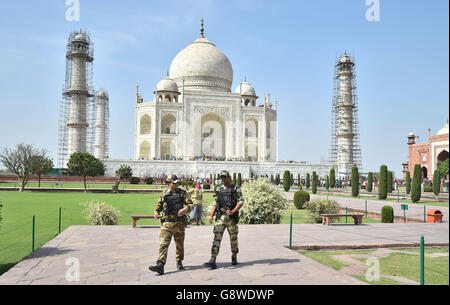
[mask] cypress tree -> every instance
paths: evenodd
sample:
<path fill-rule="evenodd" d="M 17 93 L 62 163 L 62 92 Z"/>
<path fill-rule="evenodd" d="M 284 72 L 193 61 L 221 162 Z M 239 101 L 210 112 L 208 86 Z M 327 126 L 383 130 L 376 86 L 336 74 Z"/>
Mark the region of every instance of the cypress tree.
<path fill-rule="evenodd" d="M 411 195 L 411 199 L 413 203 L 419 202 L 421 198 L 421 185 L 422 175 L 421 168 L 420 164 L 416 164 L 414 167 L 413 179 L 412 184 Z"/>
<path fill-rule="evenodd" d="M 237 184 L 240 188 L 242 186 L 242 182 L 241 173 L 238 173 Z"/>
<path fill-rule="evenodd" d="M 359 175 L 358 168 L 355 164 L 352 168 L 352 175 L 351 179 L 352 195 L 353 197 L 357 197 L 359 194 Z"/>
<path fill-rule="evenodd" d="M 278 174 L 276 174 L 275 183 L 277 186 L 280 184 L 280 175 Z"/>
<path fill-rule="evenodd" d="M 310 175 L 308 172 L 306 179 L 306 189 L 309 189 L 310 185 Z"/>
<path fill-rule="evenodd" d="M 290 179 L 291 186 L 293 186 L 294 182 L 293 174 L 291 172 Z"/>
<path fill-rule="evenodd" d="M 312 176 L 312 193 L 315 194 L 317 193 L 317 174 L 314 170 Z"/>
<path fill-rule="evenodd" d="M 333 168 L 330 169 L 330 175 L 329 173 L 330 179 L 330 184 L 331 188 L 333 188 L 337 185 L 336 184 L 335 169 Z"/>
<path fill-rule="evenodd" d="M 237 180 L 236 177 L 236 173 L 233 173 L 233 183 L 232 181 L 233 185 L 236 185 Z"/>
<path fill-rule="evenodd" d="M 388 171 L 387 174 L 387 193 L 389 194 L 393 192 L 393 178 L 392 171 Z"/>
<path fill-rule="evenodd" d="M 408 170 L 406 173 L 406 194 L 408 194 L 409 195 L 411 191 L 411 178 L 410 173 Z"/>
<path fill-rule="evenodd" d="M 271 175 L 270 181 L 273 185 L 274 181 L 274 177 L 275 176 Z"/>
<path fill-rule="evenodd" d="M 372 192 L 373 190 L 373 176 L 372 172 L 369 172 L 368 175 L 368 179 L 367 190 L 368 192 Z"/>
<path fill-rule="evenodd" d="M 328 190 L 330 187 L 330 180 L 328 175 L 327 174 L 326 181 L 326 189 Z"/>
<path fill-rule="evenodd" d="M 289 171 L 287 169 L 284 173 L 283 178 L 283 186 L 285 191 L 288 192 L 290 189 L 291 184 L 290 182 L 290 178 L 291 176 Z"/>
<path fill-rule="evenodd" d="M 433 178 L 433 192 L 436 197 L 436 200 L 438 200 L 440 191 L 440 172 L 438 169 L 434 171 Z"/>
<path fill-rule="evenodd" d="M 380 176 L 379 180 L 378 191 L 379 199 L 381 200 L 385 200 L 387 197 L 387 167 L 386 165 L 382 165 L 380 168 Z"/>

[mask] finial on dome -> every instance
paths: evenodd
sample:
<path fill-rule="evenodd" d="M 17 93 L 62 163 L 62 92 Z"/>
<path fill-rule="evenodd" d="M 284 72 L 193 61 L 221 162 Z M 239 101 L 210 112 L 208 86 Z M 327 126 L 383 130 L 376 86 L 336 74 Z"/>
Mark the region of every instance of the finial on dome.
<path fill-rule="evenodd" d="M 246 75 L 244 77 L 244 82 L 247 82 Z"/>
<path fill-rule="evenodd" d="M 201 22 L 201 37 L 204 37 L 204 20 L 202 17 Z"/>

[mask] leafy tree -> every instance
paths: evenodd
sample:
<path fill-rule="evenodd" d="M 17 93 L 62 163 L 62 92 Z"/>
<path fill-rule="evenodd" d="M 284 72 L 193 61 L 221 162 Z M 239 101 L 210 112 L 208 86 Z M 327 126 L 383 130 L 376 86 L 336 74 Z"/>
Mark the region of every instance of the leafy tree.
<path fill-rule="evenodd" d="M 440 177 L 447 177 L 449 173 L 449 159 L 448 157 L 445 161 L 441 162 L 438 163 L 438 168 L 440 173 Z"/>
<path fill-rule="evenodd" d="M 352 175 L 351 179 L 352 195 L 354 197 L 358 197 L 360 189 L 359 178 L 360 178 L 358 170 L 358 168 L 355 164 L 352 168 Z"/>
<path fill-rule="evenodd" d="M 242 180 L 241 173 L 238 173 L 237 184 L 240 188 L 242 185 Z"/>
<path fill-rule="evenodd" d="M 283 178 L 283 186 L 285 191 L 288 192 L 290 189 L 291 184 L 290 182 L 290 178 L 291 176 L 289 171 L 287 169 L 284 173 Z"/>
<path fill-rule="evenodd" d="M 406 173 L 406 194 L 408 194 L 409 195 L 411 191 L 411 178 L 410 173 L 408 170 Z"/>
<path fill-rule="evenodd" d="M 367 190 L 368 192 L 372 192 L 373 190 L 373 176 L 372 172 L 369 172 L 368 175 L 368 179 Z"/>
<path fill-rule="evenodd" d="M 389 193 L 389 194 L 393 192 L 393 175 L 392 171 L 388 171 L 387 174 L 387 193 Z"/>
<path fill-rule="evenodd" d="M 98 159 L 88 153 L 80 152 L 76 152 L 71 155 L 67 164 L 68 170 L 69 175 L 79 176 L 83 176 L 84 188 L 85 192 L 87 191 L 86 186 L 86 177 L 92 177 L 104 175 L 105 171 L 105 167 L 103 163 Z"/>
<path fill-rule="evenodd" d="M 414 167 L 413 179 L 411 193 L 411 199 L 413 203 L 419 202 L 421 197 L 421 188 L 422 176 L 421 165 L 417 163 Z"/>
<path fill-rule="evenodd" d="M 308 172 L 306 179 L 306 189 L 309 189 L 311 183 L 310 180 L 310 175 Z"/>
<path fill-rule="evenodd" d="M 436 200 L 438 200 L 440 191 L 440 183 L 441 181 L 440 172 L 438 169 L 434 171 L 433 178 L 433 192 L 436 197 Z"/>
<path fill-rule="evenodd" d="M 38 186 L 40 189 L 41 176 L 46 174 L 52 170 L 54 165 L 52 159 L 48 158 L 46 154 L 46 151 L 41 151 L 43 152 L 39 155 L 32 156 L 31 160 L 32 164 L 32 173 L 36 175 L 38 175 Z"/>
<path fill-rule="evenodd" d="M 381 200 L 385 200 L 387 197 L 387 167 L 386 165 L 382 165 L 380 168 L 380 177 L 379 181 L 378 190 L 379 199 Z"/>
<path fill-rule="evenodd" d="M 114 187 L 114 192 L 118 192 L 118 188 L 121 180 L 124 179 L 129 179 L 134 175 L 130 166 L 125 164 L 122 164 L 118 170 L 116 170 L 115 174 L 117 178 L 117 180 Z"/>
<path fill-rule="evenodd" d="M 330 178 L 330 184 L 331 188 L 334 188 L 336 185 L 336 181 L 335 170 L 336 169 L 332 168 L 331 167 L 329 176 Z"/>
<path fill-rule="evenodd" d="M 15 174 L 18 178 L 20 186 L 20 192 L 23 192 L 28 181 L 33 172 L 33 158 L 36 156 L 46 156 L 46 150 L 39 151 L 31 145 L 22 143 L 17 145 L 14 149 L 10 149 L 6 148 L 4 150 L 0 155 L 0 160 L 9 171 Z"/>
<path fill-rule="evenodd" d="M 317 174 L 314 170 L 312 176 L 312 192 L 313 194 L 317 194 Z"/>
<path fill-rule="evenodd" d="M 256 180 L 251 180 L 242 186 L 242 192 L 246 202 L 240 212 L 240 218 L 243 224 L 279 224 L 283 213 L 289 206 L 288 200 L 287 200 L 276 186 L 271 184 L 265 179 L 260 179 Z"/>

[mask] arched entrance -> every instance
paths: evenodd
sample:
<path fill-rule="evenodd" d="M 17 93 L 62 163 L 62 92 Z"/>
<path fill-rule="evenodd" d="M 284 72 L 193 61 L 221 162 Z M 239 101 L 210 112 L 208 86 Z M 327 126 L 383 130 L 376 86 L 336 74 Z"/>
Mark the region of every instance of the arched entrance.
<path fill-rule="evenodd" d="M 202 157 L 225 158 L 226 152 L 226 134 L 225 119 L 216 113 L 211 112 L 204 115 L 197 121 L 195 134 L 195 157 Z"/>
<path fill-rule="evenodd" d="M 443 162 L 446 161 L 449 157 L 449 152 L 445 150 L 440 153 L 439 154 L 437 158 L 438 163 L 439 162 Z"/>
<path fill-rule="evenodd" d="M 148 141 L 144 141 L 140 144 L 140 148 L 139 159 L 142 160 L 149 160 L 150 156 L 150 144 Z"/>
<path fill-rule="evenodd" d="M 422 178 L 427 179 L 428 179 L 428 171 L 426 167 L 424 165 L 422 168 Z"/>

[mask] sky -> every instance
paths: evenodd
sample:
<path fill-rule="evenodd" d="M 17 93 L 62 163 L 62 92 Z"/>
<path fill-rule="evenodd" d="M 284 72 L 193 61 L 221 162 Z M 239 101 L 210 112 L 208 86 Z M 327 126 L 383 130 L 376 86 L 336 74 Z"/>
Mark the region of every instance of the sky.
<path fill-rule="evenodd" d="M 449 2 L 445 0 L 379 0 L 379 21 L 368 22 L 365 14 L 374 4 L 366 5 L 366 0 L 296 0 L 288 1 L 244 0 L 172 0 L 160 1 L 138 0 L 117 1 L 95 0 L 79 0 L 80 10 L 79 21 L 68 20 L 65 13 L 74 5 L 72 0 L 29 0 L 25 1 L 1 0 L 0 5 L 0 56 L 3 60 L 0 66 L 0 151 L 22 142 L 47 149 L 56 164 L 58 141 L 58 111 L 65 75 L 65 47 L 70 31 L 81 28 L 88 30 L 95 45 L 94 84 L 96 88 L 106 88 L 110 95 L 110 158 L 132 159 L 134 146 L 135 86 L 138 82 L 144 101 L 152 101 L 156 83 L 166 75 L 174 56 L 199 36 L 200 18 L 205 19 L 205 36 L 230 58 L 234 72 L 233 91 L 245 75 L 260 97 L 270 91 L 272 98 L 278 98 L 279 144 L 279 159 L 316 162 L 328 156 L 331 137 L 331 107 L 335 58 L 346 51 L 355 57 L 358 93 L 363 172 L 378 171 L 381 164 L 385 164 L 400 178 L 401 163 L 408 160 L 407 134 L 412 131 L 424 142 L 428 137 L 428 127 L 433 135 L 447 122 L 449 113 Z"/>

